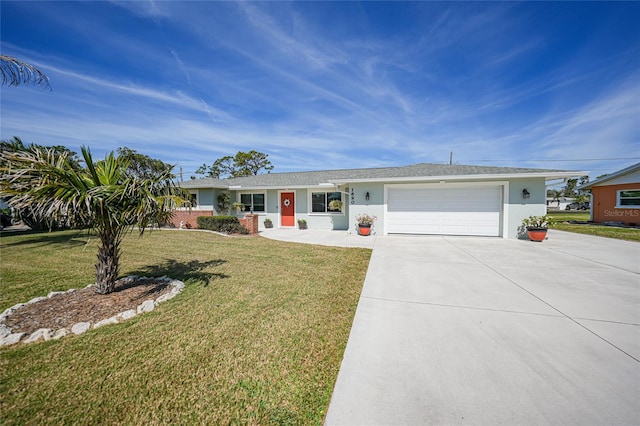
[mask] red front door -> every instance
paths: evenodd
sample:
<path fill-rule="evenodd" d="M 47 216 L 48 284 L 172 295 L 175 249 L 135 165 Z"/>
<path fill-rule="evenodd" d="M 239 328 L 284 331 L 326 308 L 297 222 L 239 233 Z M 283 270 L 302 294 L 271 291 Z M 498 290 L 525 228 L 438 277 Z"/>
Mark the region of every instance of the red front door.
<path fill-rule="evenodd" d="M 280 197 L 281 225 L 281 226 L 285 227 L 289 226 L 291 227 L 295 226 L 295 204 L 294 206 L 295 192 L 281 192 Z"/>

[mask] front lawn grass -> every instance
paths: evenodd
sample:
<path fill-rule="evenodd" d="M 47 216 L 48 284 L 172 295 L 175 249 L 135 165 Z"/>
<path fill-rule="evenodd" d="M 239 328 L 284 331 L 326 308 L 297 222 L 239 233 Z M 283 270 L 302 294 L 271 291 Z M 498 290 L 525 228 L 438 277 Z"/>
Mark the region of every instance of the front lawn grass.
<path fill-rule="evenodd" d="M 325 247 L 279 242 L 257 237 L 224 238 L 210 233 L 182 231 L 154 231 L 139 238 L 136 233 L 124 239 L 121 275 L 169 276 L 184 281 L 187 288 L 177 297 L 158 306 L 156 310 L 123 323 L 92 330 L 86 334 L 43 343 L 0 348 L 0 416 L 3 424 L 322 424 L 345 347 L 370 256 L 370 250 Z M 52 233 L 4 236 L 0 237 L 0 310 L 51 291 L 82 287 L 94 281 L 96 242 L 84 232 L 68 231 Z"/>
<path fill-rule="evenodd" d="M 552 226 L 553 229 L 590 235 L 633 241 L 640 241 L 640 229 L 634 228 L 625 228 L 609 226 L 588 224 L 572 224 L 567 221 L 590 221 L 590 214 L 588 211 L 584 212 L 568 211 L 555 211 L 547 213 L 555 222 Z"/>
<path fill-rule="evenodd" d="M 552 217 L 554 221 L 562 222 L 574 220 L 575 221 L 590 221 L 590 211 L 581 211 L 571 210 L 569 211 L 549 211 L 547 214 Z"/>

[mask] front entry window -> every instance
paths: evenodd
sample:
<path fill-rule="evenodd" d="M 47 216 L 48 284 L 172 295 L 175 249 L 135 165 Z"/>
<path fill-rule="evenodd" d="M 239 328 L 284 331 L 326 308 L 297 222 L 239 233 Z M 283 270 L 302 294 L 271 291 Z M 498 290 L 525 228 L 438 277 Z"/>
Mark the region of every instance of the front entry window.
<path fill-rule="evenodd" d="M 340 192 L 312 192 L 311 198 L 312 210 L 313 213 L 341 213 L 340 209 L 332 209 L 329 207 L 329 203 L 334 200 L 339 200 L 340 202 L 342 196 Z"/>
<path fill-rule="evenodd" d="M 240 201 L 244 206 L 244 211 L 249 212 L 251 211 L 256 212 L 265 212 L 265 193 L 244 193 L 240 195 Z"/>

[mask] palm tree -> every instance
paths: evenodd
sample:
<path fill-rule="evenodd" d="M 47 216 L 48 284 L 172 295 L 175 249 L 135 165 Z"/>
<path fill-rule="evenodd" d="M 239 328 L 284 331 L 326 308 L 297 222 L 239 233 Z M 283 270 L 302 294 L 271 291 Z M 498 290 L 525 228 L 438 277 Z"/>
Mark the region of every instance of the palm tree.
<path fill-rule="evenodd" d="M 68 215 L 74 220 L 90 224 L 100 240 L 97 257 L 95 291 L 100 294 L 106 294 L 113 291 L 119 271 L 120 245 L 124 236 L 137 225 L 141 235 L 147 227 L 168 218 L 175 207 L 187 204 L 183 191 L 171 181 L 171 169 L 162 170 L 153 175 L 142 178 L 127 173 L 129 161 L 111 152 L 104 160 L 94 162 L 89 148 L 82 148 L 85 167 L 78 169 L 71 166 L 67 152 L 58 152 L 49 148 L 40 147 L 29 151 L 11 152 L 0 152 L 0 160 L 2 176 L 0 182 L 0 195 L 10 197 L 9 204 L 17 208 L 29 207 L 42 216 Z"/>
<path fill-rule="evenodd" d="M 44 85 L 46 89 L 51 90 L 48 77 L 44 73 L 34 66 L 26 63 L 16 58 L 10 56 L 0 55 L 0 72 L 2 76 L 2 85 L 17 86 L 21 84 L 29 84 L 32 82 L 37 85 Z"/>
<path fill-rule="evenodd" d="M 557 202 L 558 208 L 560 205 L 560 197 L 562 194 L 563 193 L 559 190 L 552 190 L 550 195 L 552 196 L 552 202 Z"/>

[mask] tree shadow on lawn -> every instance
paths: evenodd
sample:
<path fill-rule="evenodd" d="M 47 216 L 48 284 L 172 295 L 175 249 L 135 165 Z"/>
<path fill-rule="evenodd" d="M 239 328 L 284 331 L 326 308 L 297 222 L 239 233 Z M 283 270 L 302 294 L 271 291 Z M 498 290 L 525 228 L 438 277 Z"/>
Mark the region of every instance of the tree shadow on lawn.
<path fill-rule="evenodd" d="M 220 259 L 205 261 L 192 260 L 187 262 L 183 262 L 172 259 L 167 259 L 164 263 L 156 265 L 151 265 L 130 273 L 131 275 L 160 277 L 164 275 L 185 282 L 190 281 L 199 281 L 203 283 L 206 288 L 212 280 L 231 278 L 223 273 L 208 272 L 204 271 L 209 268 L 216 267 L 226 263 L 226 260 Z"/>

